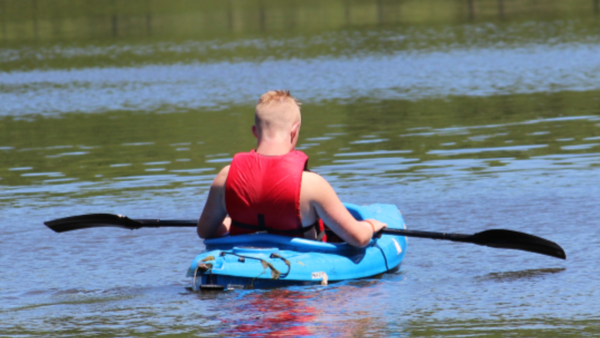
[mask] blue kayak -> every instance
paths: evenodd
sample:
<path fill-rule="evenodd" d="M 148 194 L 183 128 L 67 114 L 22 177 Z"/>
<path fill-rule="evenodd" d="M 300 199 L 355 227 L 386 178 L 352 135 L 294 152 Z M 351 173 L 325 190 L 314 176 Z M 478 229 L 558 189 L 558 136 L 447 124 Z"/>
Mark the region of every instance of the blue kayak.
<path fill-rule="evenodd" d="M 251 235 L 228 236 L 215 239 L 205 240 L 206 251 L 195 258 L 188 270 L 187 276 L 193 278 L 192 290 L 209 289 L 225 290 L 238 289 L 267 288 L 297 285 L 327 284 L 333 282 L 370 277 L 399 269 L 407 248 L 407 238 L 402 236 L 384 235 L 377 239 L 373 239 L 367 247 L 358 249 L 345 243 L 326 243 L 310 240 L 270 234 L 260 233 Z M 346 207 L 356 219 L 376 219 L 387 224 L 388 228 L 405 229 L 405 221 L 396 206 L 384 204 L 361 206 L 345 203 Z"/>

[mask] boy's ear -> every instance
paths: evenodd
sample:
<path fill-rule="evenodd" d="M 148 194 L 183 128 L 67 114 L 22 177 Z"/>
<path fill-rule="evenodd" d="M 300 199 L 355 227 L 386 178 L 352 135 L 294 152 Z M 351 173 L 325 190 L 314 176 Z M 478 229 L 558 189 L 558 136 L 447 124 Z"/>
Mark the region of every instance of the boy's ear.
<path fill-rule="evenodd" d="M 258 134 L 257 129 L 255 125 L 253 125 L 252 128 L 252 132 L 255 137 L 258 138 Z"/>
<path fill-rule="evenodd" d="M 300 128 L 301 124 L 300 122 L 296 122 L 292 127 L 290 135 L 291 137 L 292 143 L 294 139 L 297 138 Z"/>

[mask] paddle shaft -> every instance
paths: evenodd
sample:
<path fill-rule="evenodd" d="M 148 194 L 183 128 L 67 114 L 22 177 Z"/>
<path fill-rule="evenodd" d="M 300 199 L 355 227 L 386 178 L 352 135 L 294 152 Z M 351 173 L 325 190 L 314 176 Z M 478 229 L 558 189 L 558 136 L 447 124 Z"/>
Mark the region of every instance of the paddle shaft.
<path fill-rule="evenodd" d="M 426 231 L 399 229 L 385 228 L 380 231 L 384 234 L 397 235 L 411 237 L 423 238 L 443 240 L 447 240 L 461 242 L 471 242 L 467 239 L 473 235 L 450 233 L 445 233 Z"/>
<path fill-rule="evenodd" d="M 472 235 L 400 229 L 385 228 L 380 231 L 384 234 L 454 241 L 474 244 L 497 248 L 523 250 L 563 259 L 567 259 L 563 249 L 555 243 L 539 237 L 516 231 L 496 229 L 483 231 Z M 101 227 L 119 227 L 132 230 L 143 228 L 176 227 L 197 227 L 197 220 L 172 220 L 150 219 L 131 219 L 125 216 L 109 214 L 90 214 L 63 218 L 45 222 L 48 227 L 56 232 L 65 232 L 74 230 Z"/>
<path fill-rule="evenodd" d="M 140 222 L 141 226 L 139 227 L 148 228 L 171 227 L 197 227 L 198 221 L 196 220 L 172 220 L 150 219 L 136 219 L 132 221 Z"/>
<path fill-rule="evenodd" d="M 399 229 L 385 228 L 380 231 L 384 234 L 412 237 L 445 240 L 464 242 L 470 242 L 466 239 L 473 235 L 450 233 L 445 233 L 426 231 Z M 172 220 L 150 219 L 131 219 L 140 224 L 139 228 L 149 228 L 172 227 L 197 227 L 197 220 Z"/>

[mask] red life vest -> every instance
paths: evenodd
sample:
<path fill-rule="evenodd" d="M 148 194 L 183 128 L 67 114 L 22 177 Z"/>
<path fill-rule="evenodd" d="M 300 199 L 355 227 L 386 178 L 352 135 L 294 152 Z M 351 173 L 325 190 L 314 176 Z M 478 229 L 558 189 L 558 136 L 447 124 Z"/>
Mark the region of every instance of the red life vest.
<path fill-rule="evenodd" d="M 294 150 L 284 155 L 278 156 L 268 156 L 260 155 L 253 150 L 248 153 L 238 153 L 233 158 L 226 181 L 225 200 L 227 211 L 232 220 L 230 235 L 246 234 L 265 230 L 271 233 L 296 237 L 304 237 L 305 232 L 312 229 L 312 226 L 303 227 L 300 215 L 300 192 L 303 172 L 306 168 L 308 158 L 303 152 Z M 313 224 L 319 226 L 317 233 L 323 232 L 322 222 Z"/>

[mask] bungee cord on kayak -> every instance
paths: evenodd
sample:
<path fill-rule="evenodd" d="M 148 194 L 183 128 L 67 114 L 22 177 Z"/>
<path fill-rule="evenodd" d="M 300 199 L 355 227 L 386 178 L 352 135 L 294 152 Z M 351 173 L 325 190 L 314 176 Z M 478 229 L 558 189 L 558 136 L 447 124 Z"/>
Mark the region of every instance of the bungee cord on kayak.
<path fill-rule="evenodd" d="M 250 289 L 254 289 L 254 281 L 265 273 L 268 268 L 271 272 L 271 279 L 276 280 L 287 277 L 291 270 L 291 264 L 288 260 L 277 253 L 271 253 L 268 258 L 273 259 L 279 259 L 283 261 L 287 267 L 287 272 L 283 273 L 276 268 L 273 264 L 262 258 L 238 254 L 232 252 L 222 251 L 218 257 L 224 257 L 228 255 L 238 257 L 237 262 L 244 263 L 248 260 L 256 260 L 260 262 L 264 270 L 258 275 L 251 279 L 247 285 L 234 284 L 230 283 L 227 284 L 227 289 L 243 288 Z M 217 289 L 221 287 L 221 285 L 215 283 L 212 272 L 215 262 L 215 256 L 209 255 L 204 258 L 198 263 L 193 275 L 192 290 L 197 291 L 200 289 Z M 199 275 L 198 272 L 201 273 L 200 277 L 205 276 L 203 280 L 209 282 L 204 284 L 195 282 Z M 320 283 L 325 286 L 327 282 L 325 278 L 325 283 Z"/>

